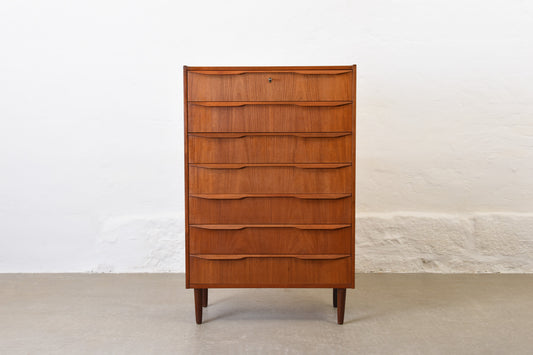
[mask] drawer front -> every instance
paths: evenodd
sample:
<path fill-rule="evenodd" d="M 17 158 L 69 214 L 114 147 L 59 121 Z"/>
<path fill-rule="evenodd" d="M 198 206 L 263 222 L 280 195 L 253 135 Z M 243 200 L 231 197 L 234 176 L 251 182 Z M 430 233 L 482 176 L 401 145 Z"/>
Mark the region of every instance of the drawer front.
<path fill-rule="evenodd" d="M 351 226 L 347 225 L 267 225 L 258 227 L 253 225 L 216 225 L 190 226 L 190 233 L 189 246 L 191 254 L 351 254 Z"/>
<path fill-rule="evenodd" d="M 288 135 L 253 133 L 244 134 L 236 133 L 200 133 L 189 135 L 189 162 L 194 163 L 314 163 L 351 162 L 351 134 L 347 133 L 295 133 Z"/>
<path fill-rule="evenodd" d="M 226 287 L 282 287 L 286 286 L 305 287 L 331 287 L 335 285 L 347 285 L 344 287 L 351 287 L 352 280 L 351 269 L 351 257 L 344 257 L 337 259 L 305 259 L 294 257 L 247 257 L 240 259 L 231 259 L 227 260 L 211 259 L 190 255 L 190 283 L 194 285 L 205 285 L 211 287 L 221 286 Z M 228 256 L 234 258 L 239 256 Z"/>
<path fill-rule="evenodd" d="M 350 101 L 352 97 L 352 70 L 308 70 L 307 71 L 275 72 L 217 71 L 192 71 L 188 73 L 188 100 L 193 101 Z"/>
<path fill-rule="evenodd" d="M 188 103 L 188 131 L 193 132 L 338 132 L 351 131 L 352 103 L 337 103 L 333 102 L 321 104 L 298 103 L 284 104 L 224 102 L 220 103 Z"/>
<path fill-rule="evenodd" d="M 286 166 L 264 165 L 216 164 L 194 164 L 189 166 L 189 194 L 260 193 L 352 193 L 351 164 L 295 164 Z"/>
<path fill-rule="evenodd" d="M 351 194 L 317 194 L 309 196 L 304 195 L 292 197 L 269 197 L 268 195 L 260 197 L 252 197 L 255 195 L 189 195 L 189 223 L 194 224 L 278 224 L 299 224 L 314 223 L 318 224 L 339 223 L 351 223 Z"/>

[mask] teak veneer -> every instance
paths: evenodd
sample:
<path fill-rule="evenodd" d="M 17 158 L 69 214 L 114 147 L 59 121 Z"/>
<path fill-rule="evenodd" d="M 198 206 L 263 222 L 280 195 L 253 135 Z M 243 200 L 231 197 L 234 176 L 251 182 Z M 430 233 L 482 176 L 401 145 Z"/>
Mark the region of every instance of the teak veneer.
<path fill-rule="evenodd" d="M 202 308 L 208 306 L 208 288 L 242 287 L 265 288 L 331 288 L 333 292 L 333 306 L 337 308 L 337 323 L 343 324 L 346 288 L 354 288 L 355 212 L 355 113 L 356 65 L 350 66 L 285 67 L 184 67 L 186 250 L 186 288 L 194 288 L 196 323 L 202 323 Z"/>

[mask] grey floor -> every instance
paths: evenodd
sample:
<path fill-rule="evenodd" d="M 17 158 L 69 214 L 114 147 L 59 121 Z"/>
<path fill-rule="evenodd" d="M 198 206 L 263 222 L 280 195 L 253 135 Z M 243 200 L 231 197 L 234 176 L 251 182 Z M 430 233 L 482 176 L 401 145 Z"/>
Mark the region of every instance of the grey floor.
<path fill-rule="evenodd" d="M 331 354 L 336 353 L 387 354 L 533 354 L 533 275 L 501 275 L 361 274 L 356 276 L 356 290 L 348 290 L 345 325 L 336 325 L 336 311 L 331 304 L 331 289 L 215 289 L 210 291 L 208 308 L 204 310 L 204 324 L 196 325 L 194 319 L 193 291 L 184 289 L 184 275 L 178 274 L 0 274 L 0 354 L 178 354 L 236 354 L 240 353 L 275 354 Z"/>

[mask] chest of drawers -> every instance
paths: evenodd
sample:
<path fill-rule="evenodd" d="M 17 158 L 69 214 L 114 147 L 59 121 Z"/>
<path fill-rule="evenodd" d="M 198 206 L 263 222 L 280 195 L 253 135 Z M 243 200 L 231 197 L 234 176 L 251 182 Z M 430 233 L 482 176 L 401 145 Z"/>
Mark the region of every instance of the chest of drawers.
<path fill-rule="evenodd" d="M 325 67 L 184 67 L 185 125 L 186 263 L 186 288 L 194 288 L 196 322 L 202 323 L 202 308 L 207 306 L 208 289 L 244 287 L 257 288 L 332 288 L 338 323 L 343 324 L 346 288 L 354 288 L 355 208 L 355 103 L 356 65 Z"/>

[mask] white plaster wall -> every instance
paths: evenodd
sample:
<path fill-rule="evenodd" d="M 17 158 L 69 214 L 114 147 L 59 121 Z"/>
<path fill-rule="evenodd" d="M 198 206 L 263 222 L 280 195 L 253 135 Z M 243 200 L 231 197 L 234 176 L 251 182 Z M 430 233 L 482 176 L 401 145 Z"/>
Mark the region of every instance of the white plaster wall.
<path fill-rule="evenodd" d="M 313 65 L 358 64 L 357 202 L 358 212 L 357 270 L 361 271 L 436 272 L 533 272 L 533 6 L 531 2 L 502 0 L 307 1 L 90 1 L 2 1 L 0 8 L 0 272 L 140 272 L 183 271 L 183 166 L 182 65 Z"/>

